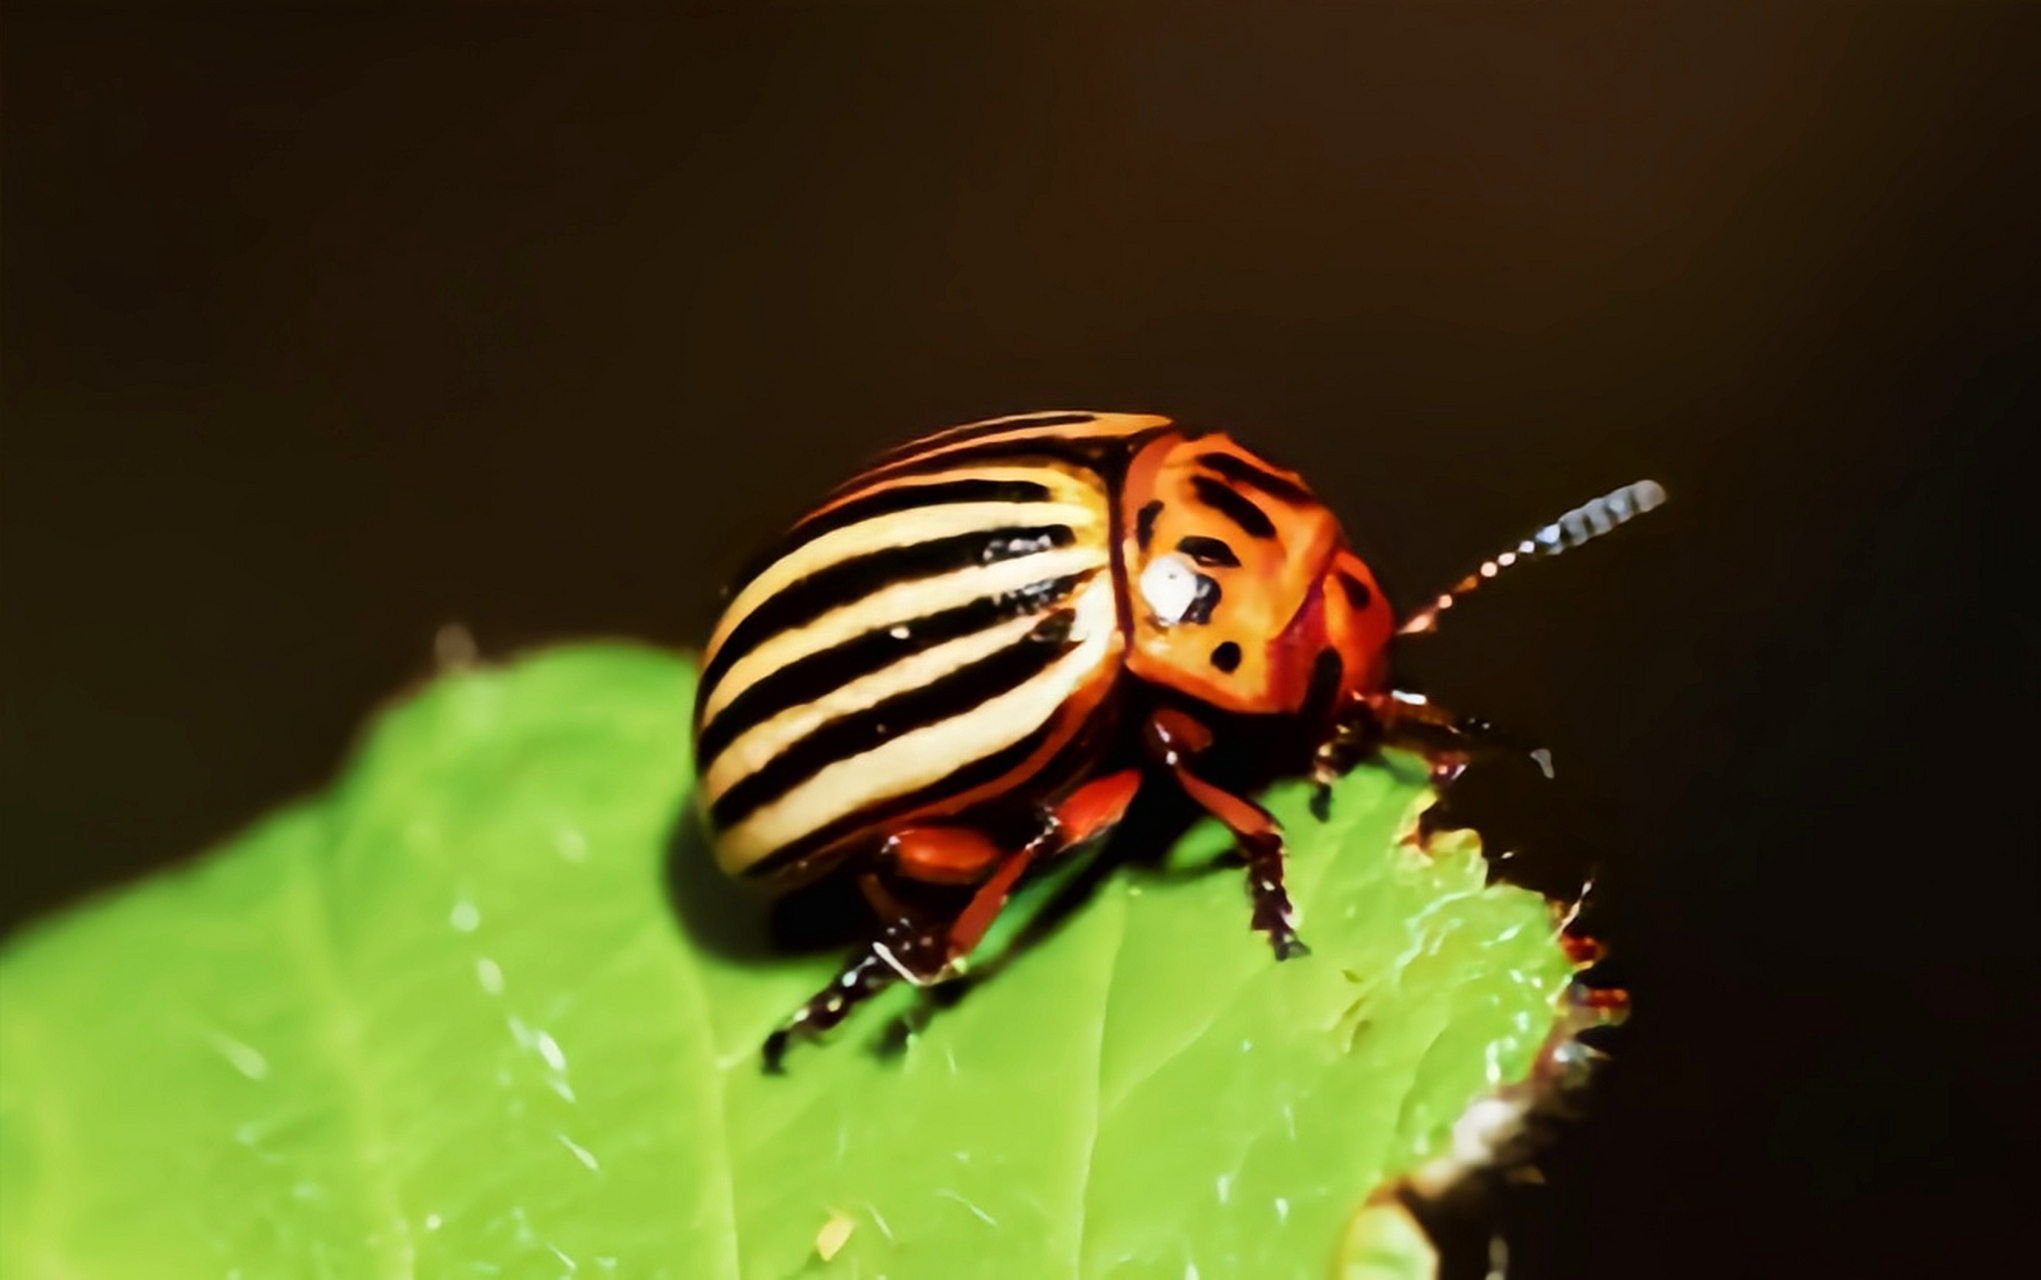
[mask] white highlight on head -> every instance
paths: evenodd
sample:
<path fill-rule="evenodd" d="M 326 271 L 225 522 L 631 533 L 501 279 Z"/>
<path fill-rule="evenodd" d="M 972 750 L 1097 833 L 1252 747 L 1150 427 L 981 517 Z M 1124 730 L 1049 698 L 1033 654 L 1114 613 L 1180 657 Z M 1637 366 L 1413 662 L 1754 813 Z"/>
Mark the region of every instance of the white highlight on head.
<path fill-rule="evenodd" d="M 1173 625 L 1181 622 L 1194 604 L 1198 591 L 1198 575 L 1192 562 L 1185 556 L 1172 552 L 1154 558 L 1144 570 L 1139 579 L 1140 592 L 1156 621 L 1165 625 Z"/>

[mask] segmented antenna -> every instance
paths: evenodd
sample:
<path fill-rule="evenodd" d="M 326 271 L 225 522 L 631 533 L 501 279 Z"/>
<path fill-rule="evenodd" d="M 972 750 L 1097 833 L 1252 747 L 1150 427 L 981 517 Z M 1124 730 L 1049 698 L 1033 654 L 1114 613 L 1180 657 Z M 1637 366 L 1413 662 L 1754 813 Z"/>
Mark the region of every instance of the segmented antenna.
<path fill-rule="evenodd" d="M 1490 579 L 1518 563 L 1557 555 L 1607 533 L 1629 520 L 1664 503 L 1667 494 L 1656 481 L 1643 480 L 1622 487 L 1567 512 L 1514 547 L 1489 560 L 1407 620 L 1398 634 L 1414 634 L 1434 630 L 1440 613 Z"/>

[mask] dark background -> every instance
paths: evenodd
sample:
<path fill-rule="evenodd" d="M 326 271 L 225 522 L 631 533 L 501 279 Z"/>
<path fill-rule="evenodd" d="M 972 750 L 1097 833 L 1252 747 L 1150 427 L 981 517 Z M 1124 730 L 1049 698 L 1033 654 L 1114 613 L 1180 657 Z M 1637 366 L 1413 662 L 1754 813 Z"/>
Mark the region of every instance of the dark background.
<path fill-rule="evenodd" d="M 1591 1115 L 1504 1206 L 1514 1277 L 1982 1274 L 2010 1237 L 2029 1177 L 2035 806 L 2025 761 L 2035 681 L 2033 474 L 2022 448 L 2036 421 L 2040 5 L 1251 6 L 736 5 L 659 17 L 623 6 L 573 18 L 487 5 L 350 16 L 283 6 L 8 6 L 4 165 L 4 923 L 187 854 L 330 775 L 367 710 L 428 670 L 435 629 L 464 622 L 488 655 L 595 632 L 699 643 L 722 575 L 866 453 L 919 429 L 1055 406 L 1155 410 L 1232 428 L 1305 470 L 1406 605 L 1570 504 L 1647 474 L 1674 494 L 1667 510 L 1467 606 L 1407 660 L 1435 696 L 1517 726 L 1555 749 L 1561 780 L 1503 803 L 1498 840 L 1600 868 L 1595 922 L 1639 1004 Z"/>

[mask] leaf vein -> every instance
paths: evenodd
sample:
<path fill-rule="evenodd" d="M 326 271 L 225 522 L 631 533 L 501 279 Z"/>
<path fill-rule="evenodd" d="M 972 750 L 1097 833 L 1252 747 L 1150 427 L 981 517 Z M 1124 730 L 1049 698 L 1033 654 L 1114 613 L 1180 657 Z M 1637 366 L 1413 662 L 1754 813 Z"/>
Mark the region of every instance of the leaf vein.
<path fill-rule="evenodd" d="M 708 993 L 690 953 L 667 943 L 664 934 L 659 935 L 660 949 L 668 958 L 677 983 L 691 1001 L 700 1035 L 695 1040 L 700 1056 L 700 1078 L 706 1082 L 706 1110 L 714 1129 L 709 1141 L 698 1147 L 708 1164 L 710 1183 L 720 1188 L 724 1227 L 716 1236 L 725 1244 L 722 1275 L 736 1276 L 739 1272 L 737 1196 L 726 1110 L 725 1071 L 718 1048 Z"/>
<path fill-rule="evenodd" d="M 315 1006 L 323 1017 L 325 1034 L 314 1038 L 333 1066 L 340 1097 L 350 1117 L 365 1192 L 373 1211 L 387 1221 L 386 1267 L 390 1276 L 408 1278 L 416 1276 L 416 1246 L 389 1161 L 390 1130 L 367 1080 L 367 1054 L 361 1030 L 362 1013 L 351 1000 L 340 975 L 339 946 L 326 911 L 334 893 L 331 883 L 321 886 L 322 854 L 330 854 L 331 849 L 305 851 L 294 858 L 298 869 L 293 878 L 294 911 L 302 926 L 288 931 L 312 987 Z"/>
<path fill-rule="evenodd" d="M 1087 1133 L 1074 1189 L 1076 1228 L 1073 1234 L 1073 1251 L 1070 1275 L 1074 1278 L 1084 1275 L 1084 1247 L 1089 1219 L 1088 1200 L 1091 1169 L 1096 1157 L 1103 1119 L 1101 1104 L 1104 1088 L 1103 1075 L 1106 1039 L 1113 992 L 1128 935 L 1128 902 L 1125 893 L 1114 895 L 1112 919 L 1116 932 L 1101 988 L 1094 1043 L 1093 1084 Z"/>

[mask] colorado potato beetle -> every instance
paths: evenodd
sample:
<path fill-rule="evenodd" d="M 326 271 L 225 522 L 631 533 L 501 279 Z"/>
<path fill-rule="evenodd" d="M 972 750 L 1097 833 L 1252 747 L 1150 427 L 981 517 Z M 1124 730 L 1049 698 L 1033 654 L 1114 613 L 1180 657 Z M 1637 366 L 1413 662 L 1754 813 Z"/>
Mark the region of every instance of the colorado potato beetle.
<path fill-rule="evenodd" d="M 794 886 L 827 874 L 852 874 L 881 922 L 874 936 L 766 1044 L 774 1066 L 793 1035 L 832 1028 L 859 1002 L 895 980 L 928 985 L 956 974 L 1031 865 L 1106 833 L 1145 785 L 1172 785 L 1233 832 L 1245 857 L 1252 921 L 1280 959 L 1304 953 L 1284 883 L 1284 845 L 1275 819 L 1247 796 L 1275 778 L 1307 773 L 1323 786 L 1384 744 L 1416 748 L 1445 776 L 1500 735 L 1391 686 L 1387 660 L 1394 635 L 1429 629 L 1454 601 L 1507 566 L 1571 549 L 1663 501 L 1655 482 L 1637 482 L 1577 508 L 1492 560 L 1399 625 L 1372 572 L 1301 477 L 1218 432 L 1194 430 L 1154 415 L 1049 411 L 940 430 L 884 453 L 835 490 L 737 577 L 704 654 L 694 718 L 700 799 L 722 872 Z"/>

